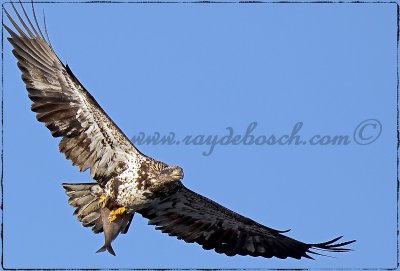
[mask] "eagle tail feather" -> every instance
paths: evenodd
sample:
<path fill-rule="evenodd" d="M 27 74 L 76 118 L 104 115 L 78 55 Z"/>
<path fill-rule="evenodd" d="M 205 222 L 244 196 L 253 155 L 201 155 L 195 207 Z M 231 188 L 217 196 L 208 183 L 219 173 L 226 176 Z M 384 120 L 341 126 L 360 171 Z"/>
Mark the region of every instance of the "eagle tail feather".
<path fill-rule="evenodd" d="M 104 190 L 96 183 L 78 183 L 74 184 L 66 183 L 62 183 L 63 187 L 68 197 L 69 197 L 68 204 L 75 208 L 74 214 L 84 227 L 92 227 L 92 231 L 97 234 L 103 231 L 103 224 L 101 216 L 101 208 L 99 200 Z"/>

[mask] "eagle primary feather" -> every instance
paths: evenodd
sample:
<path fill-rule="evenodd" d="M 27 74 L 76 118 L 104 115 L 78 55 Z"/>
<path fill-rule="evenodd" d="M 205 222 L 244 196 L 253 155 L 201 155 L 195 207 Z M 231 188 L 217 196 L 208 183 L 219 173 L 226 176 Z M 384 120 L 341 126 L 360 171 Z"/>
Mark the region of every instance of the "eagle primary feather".
<path fill-rule="evenodd" d="M 149 224 L 156 225 L 156 229 L 190 243 L 198 243 L 205 249 L 213 249 L 218 253 L 223 253 L 229 256 L 242 255 L 285 258 L 290 257 L 298 259 L 302 257 L 311 258 L 310 254 L 319 254 L 315 250 L 330 252 L 344 252 L 350 249 L 343 247 L 355 241 L 337 243 L 340 237 L 324 243 L 308 244 L 287 237 L 280 231 L 269 228 L 236 213 L 188 189 L 182 184 L 183 172 L 180 167 L 171 166 L 144 155 L 134 146 L 102 109 L 96 101 L 77 79 L 69 68 L 62 63 L 40 29 L 33 11 L 36 28 L 32 23 L 21 4 L 28 26 L 11 2 L 13 8 L 22 27 L 17 24 L 4 8 L 6 15 L 18 33 L 3 25 L 10 35 L 8 39 L 14 48 L 13 53 L 17 59 L 32 105 L 31 110 L 36 113 L 37 120 L 44 123 L 54 137 L 62 137 L 58 149 L 82 171 L 89 169 L 92 177 L 98 183 L 78 184 L 62 184 L 69 198 L 68 203 L 75 208 L 74 214 L 84 227 L 91 227 L 94 233 L 104 232 L 105 244 L 99 251 L 107 250 L 115 255 L 110 243 L 121 233 L 126 233 L 136 211 L 149 220 Z"/>
<path fill-rule="evenodd" d="M 143 157 L 130 142 L 127 138 L 105 113 L 95 100 L 78 81 L 67 66 L 64 66 L 52 49 L 43 37 L 37 34 L 36 30 L 32 33 L 19 15 L 17 15 L 28 35 L 24 33 L 20 27 L 14 22 L 8 12 L 4 9 L 5 13 L 16 29 L 20 37 L 5 25 L 5 29 L 12 35 L 8 39 L 14 48 L 13 53 L 18 61 L 18 66 L 22 72 L 22 78 L 26 85 L 29 97 L 33 102 L 31 108 L 36 114 L 37 120 L 44 123 L 54 137 L 62 137 L 59 147 L 60 151 L 82 171 L 90 168 L 91 177 L 104 184 L 112 175 L 124 169 L 128 162 L 135 162 Z M 16 8 L 12 5 L 17 14 Z"/>

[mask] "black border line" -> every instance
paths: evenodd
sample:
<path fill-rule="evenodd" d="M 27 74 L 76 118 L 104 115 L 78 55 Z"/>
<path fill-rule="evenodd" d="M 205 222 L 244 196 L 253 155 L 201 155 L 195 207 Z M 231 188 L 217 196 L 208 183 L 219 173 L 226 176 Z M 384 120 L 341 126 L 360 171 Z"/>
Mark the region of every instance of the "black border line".
<path fill-rule="evenodd" d="M 0 229 L 1 247 L 1 268 L 4 270 L 16 271 L 23 270 L 31 271 L 36 270 L 50 271 L 57 270 L 82 270 L 86 271 L 109 270 L 138 270 L 142 271 L 147 270 L 199 270 L 203 271 L 222 270 L 288 270 L 292 271 L 309 270 L 324 270 L 328 271 L 339 270 L 397 270 L 400 265 L 399 259 L 400 255 L 399 240 L 399 205 L 400 191 L 399 168 L 400 164 L 399 155 L 400 142 L 399 103 L 399 87 L 400 83 L 399 72 L 399 59 L 400 15 L 400 5 L 395 1 L 319 1 L 270 1 L 268 2 L 255 0 L 233 1 L 210 1 L 206 0 L 202 1 L 119 1 L 101 0 L 99 1 L 36 1 L 33 3 L 48 4 L 139 4 L 396 4 L 397 8 L 397 44 L 396 61 L 397 91 L 396 95 L 397 101 L 397 148 L 396 152 L 397 166 L 396 170 L 397 174 L 396 180 L 397 186 L 397 206 L 396 210 L 397 226 L 397 262 L 396 267 L 388 268 L 8 268 L 4 267 L 4 229 L 3 225 L 4 219 L 4 189 L 3 185 L 4 171 L 4 28 L 1 26 L 1 106 L 1 151 L 0 155 L 1 161 L 0 183 L 1 201 L 1 225 Z M 7 1 L 2 3 L 1 22 L 4 23 L 4 11 L 3 13 L 4 4 L 11 2 Z M 21 3 L 31 3 L 31 1 L 21 1 Z"/>
<path fill-rule="evenodd" d="M 397 59 L 397 72 L 396 70 L 397 78 L 397 153 L 397 205 L 397 268 L 399 268 L 399 252 L 400 254 L 399 247 L 399 190 L 400 186 L 399 179 L 399 146 L 400 142 L 399 125 L 399 47 L 400 25 L 400 21 L 399 17 L 400 13 L 400 8 L 398 4 L 397 5 L 397 55 L 396 53 Z"/>
<path fill-rule="evenodd" d="M 0 182 L 1 198 L 1 202 L 0 206 L 1 210 L 1 225 L 0 230 L 1 230 L 0 234 L 1 240 L 1 266 L 4 270 L 3 259 L 4 261 L 4 252 L 3 254 L 4 248 L 3 228 L 4 214 L 4 196 L 3 198 L 4 192 L 3 187 L 4 165 L 3 158 L 4 158 L 3 154 L 4 146 L 4 94 L 4 29 L 2 26 L 1 33 L 1 62 L 2 60 L 1 67 L 2 72 L 1 77 L 1 86 L 2 84 L 1 91 L 1 171 Z M 4 21 L 4 13 L 2 10 L 1 14 L 1 18 L 2 24 Z M 2 6 L 3 8 L 3 3 Z"/>

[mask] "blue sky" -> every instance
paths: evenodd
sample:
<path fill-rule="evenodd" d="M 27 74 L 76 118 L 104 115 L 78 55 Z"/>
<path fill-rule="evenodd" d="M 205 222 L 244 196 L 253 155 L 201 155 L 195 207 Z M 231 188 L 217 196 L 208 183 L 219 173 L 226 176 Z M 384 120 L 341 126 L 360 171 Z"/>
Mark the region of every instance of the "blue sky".
<path fill-rule="evenodd" d="M 217 145 L 211 155 L 202 155 L 210 146 L 186 145 L 142 145 L 137 147 L 144 153 L 171 164 L 181 165 L 185 172 L 184 182 L 187 187 L 269 227 L 280 229 L 292 229 L 289 236 L 305 242 L 322 242 L 343 234 L 347 240 L 356 239 L 352 253 L 336 254 L 337 258 L 317 257 L 316 261 L 268 259 L 238 256 L 230 257 L 203 250 L 198 245 L 185 243 L 156 231 L 139 214 L 135 217 L 128 234 L 119 237 L 113 244 L 118 257 L 94 252 L 103 244 L 103 236 L 93 234 L 77 222 L 61 186 L 61 182 L 91 182 L 88 172 L 80 173 L 58 151 L 58 139 L 53 139 L 47 129 L 35 119 L 9 44 L 4 42 L 4 265 L 9 268 L 324 268 L 394 268 L 396 262 L 396 4 L 119 4 L 36 4 L 40 19 L 44 8 L 49 33 L 54 49 L 62 61 L 68 63 L 75 74 L 129 138 L 142 132 L 149 134 L 174 132 L 179 139 L 189 135 L 226 135 L 226 127 L 232 127 L 236 134 L 243 134 L 251 122 L 258 122 L 253 135 L 289 135 L 297 122 L 302 122 L 301 137 L 307 139 L 315 135 L 349 135 L 349 145 Z M 353 137 L 356 126 L 368 118 L 381 122 L 382 132 L 375 142 L 365 145 L 358 145 Z M 372 125 L 364 129 L 364 137 L 373 136 L 376 131 Z"/>

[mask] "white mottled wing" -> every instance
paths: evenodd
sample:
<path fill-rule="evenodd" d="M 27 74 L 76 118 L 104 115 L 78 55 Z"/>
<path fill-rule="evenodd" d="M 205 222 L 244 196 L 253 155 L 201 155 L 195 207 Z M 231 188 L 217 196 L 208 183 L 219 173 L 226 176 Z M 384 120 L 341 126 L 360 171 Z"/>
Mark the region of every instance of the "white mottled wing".
<path fill-rule="evenodd" d="M 189 243 L 195 242 L 201 245 L 206 250 L 214 249 L 217 253 L 223 253 L 229 256 L 237 255 L 242 255 L 259 256 L 268 258 L 272 257 L 285 258 L 290 257 L 298 259 L 302 257 L 311 258 L 307 253 L 320 254 L 309 249 L 317 249 L 332 252 L 341 252 L 348 251 L 348 249 L 342 247 L 355 241 L 351 241 L 340 243 L 335 243 L 340 237 L 324 243 L 312 244 L 304 243 L 280 234 L 284 232 L 269 228 L 236 213 L 188 189 L 181 184 L 175 193 L 171 195 L 161 199 L 158 203 L 141 210 L 137 211 L 149 220 L 149 224 L 156 225 L 156 229 L 182 240 Z"/>
<path fill-rule="evenodd" d="M 18 66 L 22 73 L 22 78 L 26 85 L 29 97 L 33 101 L 31 110 L 37 113 L 37 119 L 45 124 L 54 137 L 62 137 L 59 148 L 62 153 L 83 171 L 90 168 L 91 176 L 101 184 L 106 183 L 113 174 L 121 172 L 127 168 L 127 163 L 143 155 L 139 152 L 106 114 L 95 100 L 78 81 L 67 66 L 64 66 L 42 34 L 39 27 L 35 28 L 24 10 L 23 11 L 31 28 L 29 28 L 13 6 L 24 31 L 18 25 L 5 9 L 8 18 L 18 33 L 17 34 L 3 24 L 11 36 L 9 40 L 13 47 L 13 53 L 18 61 Z"/>

